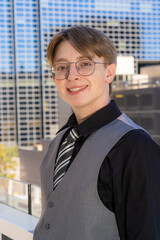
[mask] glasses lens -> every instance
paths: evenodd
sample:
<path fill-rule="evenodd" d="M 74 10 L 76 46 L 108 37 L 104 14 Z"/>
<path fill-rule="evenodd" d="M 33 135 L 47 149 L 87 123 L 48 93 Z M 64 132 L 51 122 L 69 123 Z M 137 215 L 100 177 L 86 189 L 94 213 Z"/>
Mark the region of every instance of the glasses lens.
<path fill-rule="evenodd" d="M 79 74 L 86 76 L 92 74 L 94 71 L 94 63 L 93 61 L 88 59 L 83 59 L 85 60 L 81 60 L 76 63 L 76 67 L 78 72 L 79 72 Z"/>
<path fill-rule="evenodd" d="M 52 69 L 54 70 L 52 72 L 56 79 L 61 80 L 61 79 L 65 79 L 66 74 L 68 70 L 67 63 L 61 63 L 57 64 L 54 64 Z"/>

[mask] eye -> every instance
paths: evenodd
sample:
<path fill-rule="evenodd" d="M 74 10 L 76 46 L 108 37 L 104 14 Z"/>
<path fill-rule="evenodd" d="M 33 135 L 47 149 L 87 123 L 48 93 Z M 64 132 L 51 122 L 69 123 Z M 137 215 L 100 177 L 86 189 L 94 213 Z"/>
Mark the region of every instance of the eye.
<path fill-rule="evenodd" d="M 55 71 L 60 72 L 65 71 L 67 69 L 67 65 L 65 64 L 59 64 L 55 66 Z"/>
<path fill-rule="evenodd" d="M 92 65 L 92 62 L 89 60 L 82 60 L 84 61 L 79 62 L 80 67 L 87 67 Z"/>

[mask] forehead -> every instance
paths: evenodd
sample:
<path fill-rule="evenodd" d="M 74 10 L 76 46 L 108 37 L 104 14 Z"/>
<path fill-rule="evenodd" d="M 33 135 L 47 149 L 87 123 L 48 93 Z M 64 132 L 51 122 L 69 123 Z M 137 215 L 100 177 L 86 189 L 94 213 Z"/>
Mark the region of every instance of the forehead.
<path fill-rule="evenodd" d="M 68 61 L 74 61 L 85 57 L 89 58 L 93 58 L 96 56 L 88 50 L 80 51 L 79 49 L 79 51 L 74 48 L 70 41 L 66 40 L 65 40 L 61 42 L 56 46 L 55 51 L 53 58 L 53 63 L 57 62 Z"/>

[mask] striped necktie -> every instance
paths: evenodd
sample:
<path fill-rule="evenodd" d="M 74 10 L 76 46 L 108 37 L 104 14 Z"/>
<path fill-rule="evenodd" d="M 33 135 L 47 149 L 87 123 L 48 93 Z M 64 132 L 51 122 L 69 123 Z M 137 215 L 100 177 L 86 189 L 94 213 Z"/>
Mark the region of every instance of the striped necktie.
<path fill-rule="evenodd" d="M 75 129 L 72 129 L 67 136 L 64 141 L 61 145 L 59 151 L 56 161 L 55 168 L 54 167 L 53 185 L 53 191 L 62 179 L 65 174 L 66 171 L 69 163 L 72 156 L 76 140 L 82 135 L 78 135 L 78 134 Z"/>

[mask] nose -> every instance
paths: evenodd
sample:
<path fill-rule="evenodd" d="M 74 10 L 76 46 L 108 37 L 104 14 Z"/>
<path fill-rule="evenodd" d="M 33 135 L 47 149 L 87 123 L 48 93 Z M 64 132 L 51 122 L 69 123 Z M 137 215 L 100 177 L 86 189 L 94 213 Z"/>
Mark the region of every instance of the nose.
<path fill-rule="evenodd" d="M 68 67 L 66 75 L 66 79 L 71 81 L 75 80 L 79 80 L 80 76 L 79 72 L 78 74 L 74 61 L 73 63 L 70 63 Z"/>

